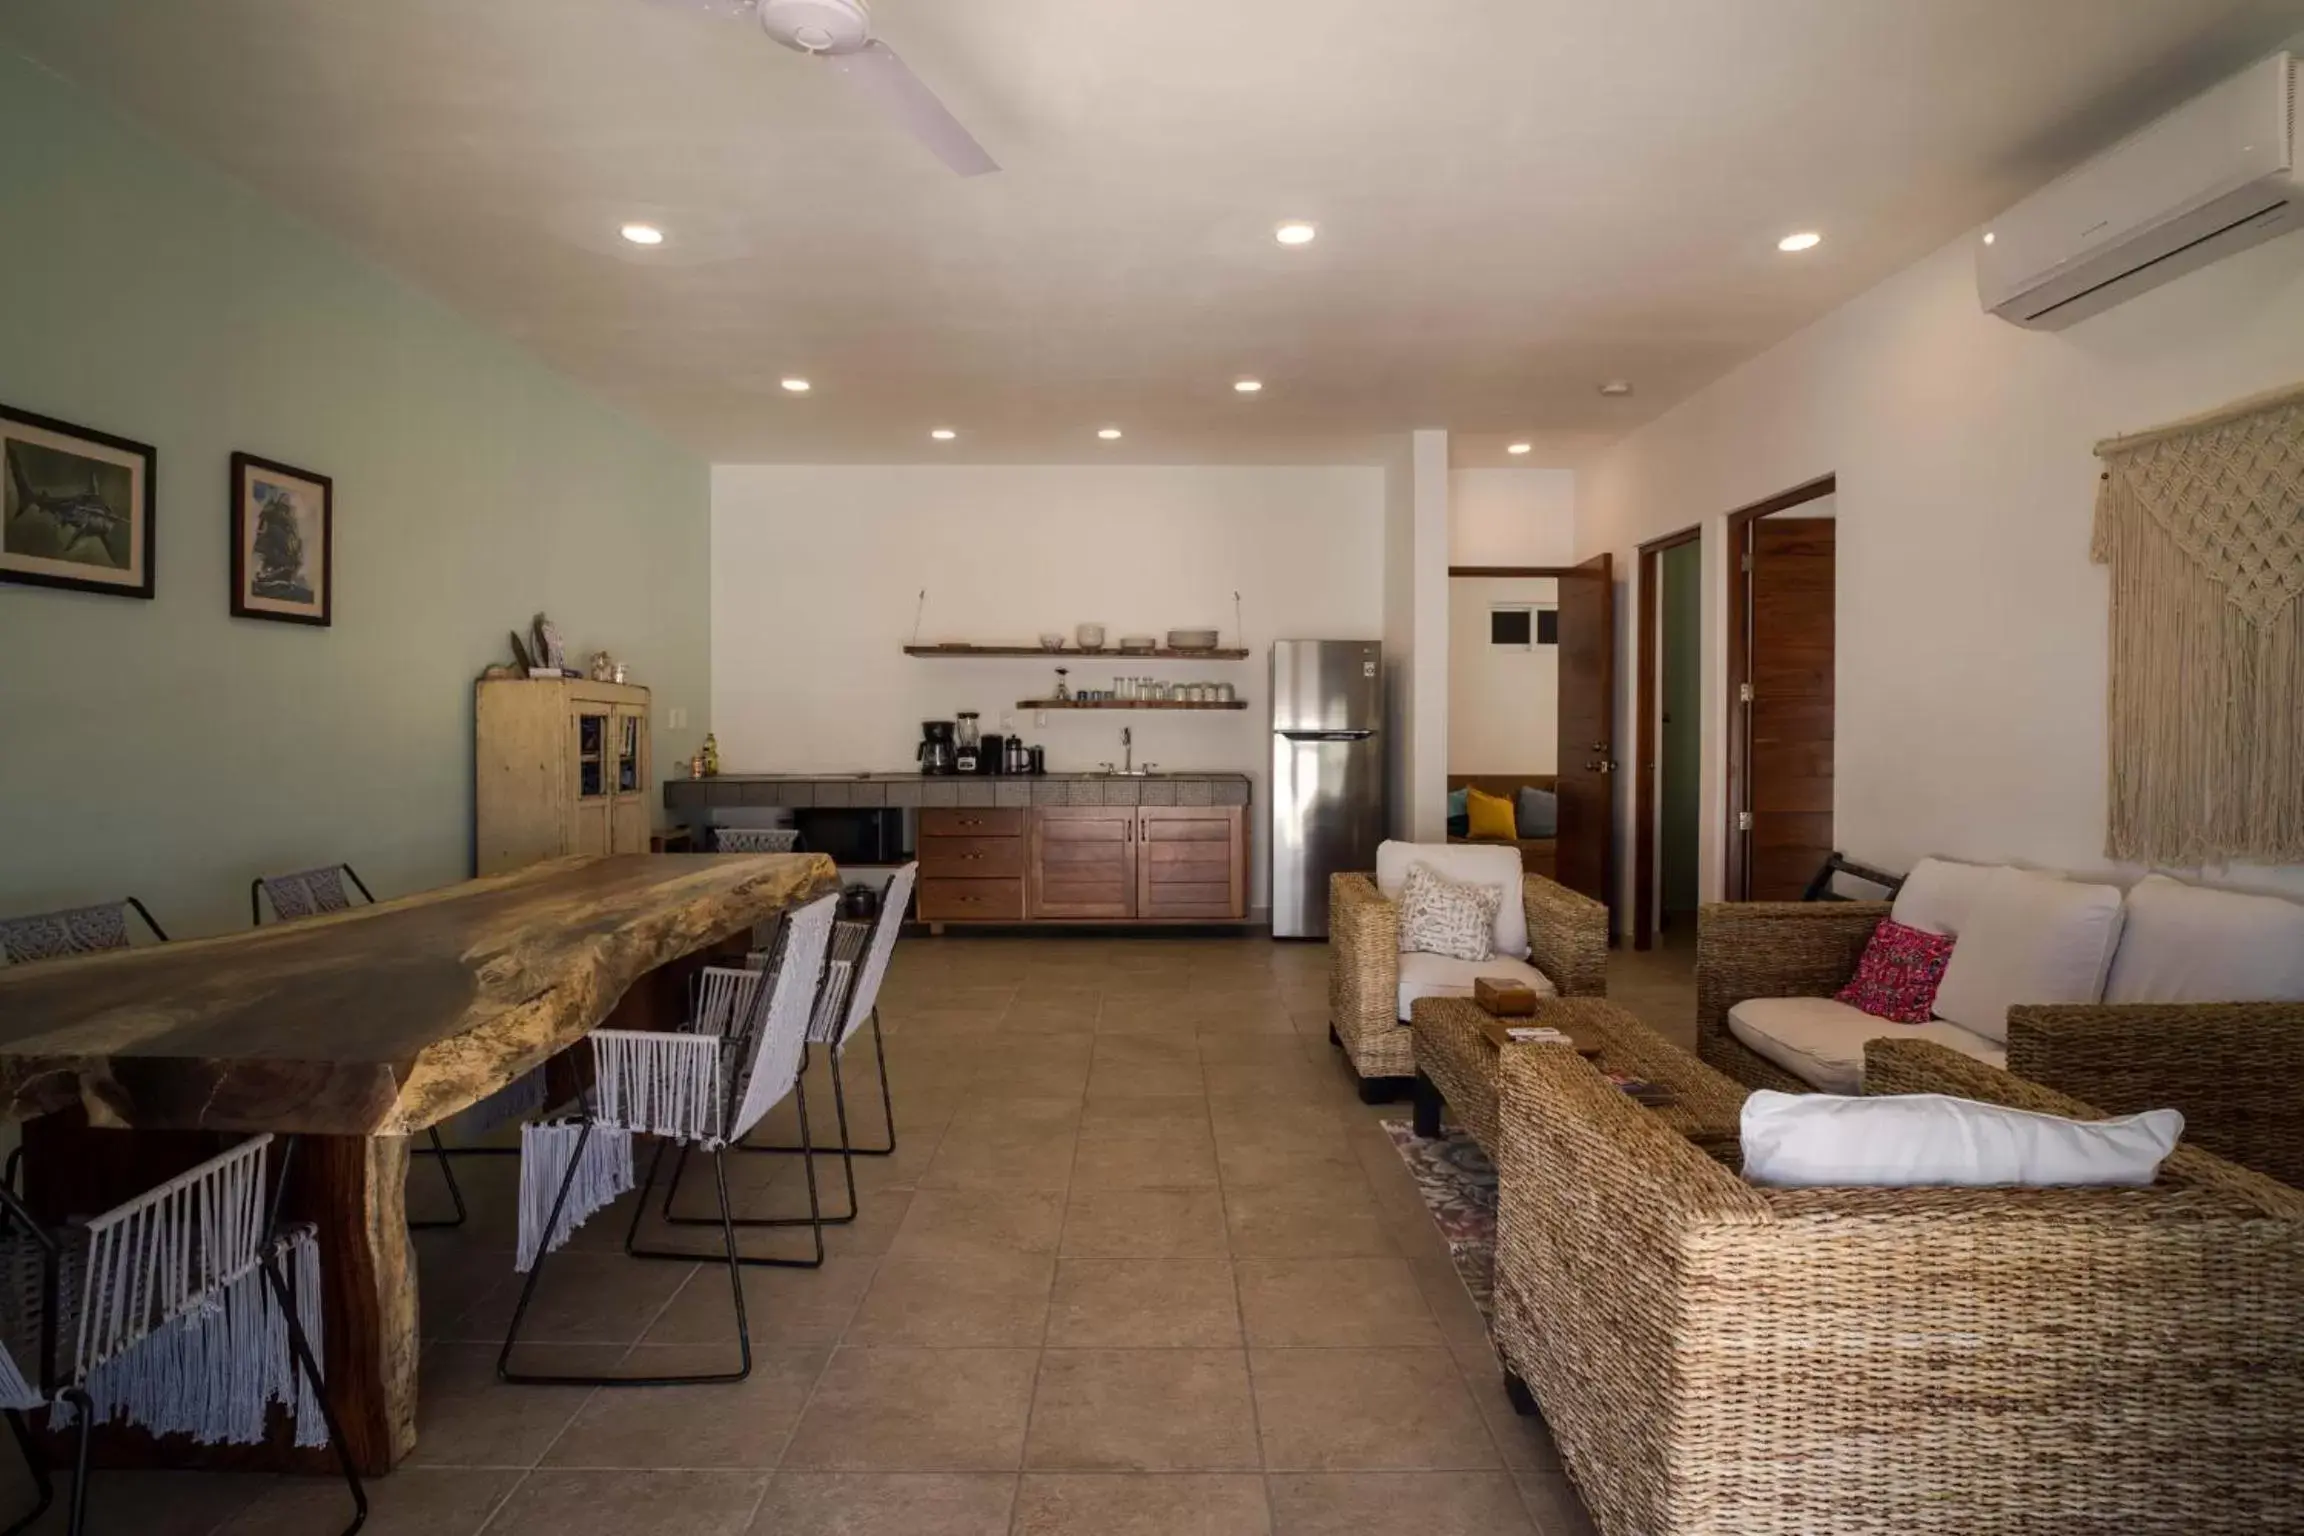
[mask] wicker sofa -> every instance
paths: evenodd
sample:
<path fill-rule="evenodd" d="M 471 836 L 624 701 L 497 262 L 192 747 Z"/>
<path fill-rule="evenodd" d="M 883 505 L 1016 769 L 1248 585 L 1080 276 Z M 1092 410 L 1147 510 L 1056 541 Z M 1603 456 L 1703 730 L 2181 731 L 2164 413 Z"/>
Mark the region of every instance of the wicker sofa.
<path fill-rule="evenodd" d="M 1369 873 L 1342 873 L 1331 876 L 1329 999 L 1331 1040 L 1343 1049 L 1361 1081 L 1362 1099 L 1374 1103 L 1401 1096 L 1411 1088 L 1415 1067 L 1411 1035 L 1402 1001 L 1398 912 Z M 1545 876 L 1528 874 L 1521 878 L 1521 898 L 1530 949 L 1528 962 L 1558 996 L 1603 997 L 1606 990 L 1607 908 Z"/>
<path fill-rule="evenodd" d="M 2005 1052 L 1950 1025 L 1878 1024 L 1881 1038 L 1934 1034 L 2016 1074 L 2117 1114 L 2170 1105 L 2186 1114 L 2188 1143 L 2304 1188 L 2304 1002 L 2016 1005 L 2008 1010 Z M 1827 998 L 1848 982 L 1876 924 L 1892 910 L 1884 903 L 1844 903 L 1744 903 L 1707 906 L 1701 914 L 1697 964 L 1698 1050 L 1703 1060 L 1749 1086 L 1800 1092 L 1841 1086 L 1808 1081 L 1753 1051 L 1730 1032 L 1729 1013 L 1752 999 Z"/>
<path fill-rule="evenodd" d="M 1759 1189 L 1670 1129 L 1564 1051 L 1529 1048 L 1505 1053 L 1495 1328 L 1511 1384 L 1540 1407 L 1593 1517 L 1606 1536 L 1976 1535 L 1986 1533 L 2297 1531 L 2304 1516 L 2304 1193 L 2183 1145 L 2150 1189 Z M 1867 1047 L 1867 1080 L 1876 1092 L 1944 1091 L 2050 1113 L 2090 1115 L 2088 1107 L 1928 1041 L 1883 1040 Z"/>

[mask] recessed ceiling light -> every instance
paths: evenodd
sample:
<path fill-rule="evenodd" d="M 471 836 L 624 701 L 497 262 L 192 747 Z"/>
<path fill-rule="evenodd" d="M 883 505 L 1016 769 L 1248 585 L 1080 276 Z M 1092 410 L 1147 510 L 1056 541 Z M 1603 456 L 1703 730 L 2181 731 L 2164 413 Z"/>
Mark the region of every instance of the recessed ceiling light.
<path fill-rule="evenodd" d="M 812 386 L 808 379 L 800 377 L 785 377 L 780 382 L 783 390 L 797 394 L 803 394 L 809 392 Z"/>
<path fill-rule="evenodd" d="M 1259 393 L 1263 387 L 1260 380 L 1249 378 L 1243 378 L 1236 381 L 1233 386 L 1236 392 L 1247 394 Z"/>
<path fill-rule="evenodd" d="M 1983 244 L 1990 245 L 1995 242 L 1995 236 L 1994 232 L 1988 231 L 1983 234 Z"/>
<path fill-rule="evenodd" d="M 640 222 L 632 222 L 621 225 L 620 234 L 625 240 L 637 245 L 654 246 L 662 244 L 666 238 L 662 229 L 654 225 Z"/>
<path fill-rule="evenodd" d="M 1598 391 L 1602 396 L 1615 397 L 1627 396 L 1633 393 L 1633 386 L 1628 380 L 1609 380 L 1598 385 Z"/>
<path fill-rule="evenodd" d="M 956 432 L 949 428 L 936 428 L 931 431 L 930 436 L 936 441 L 950 441 L 956 437 Z"/>
<path fill-rule="evenodd" d="M 1527 442 L 1515 442 L 1507 446 L 1507 452 L 1513 455 L 1524 455 L 1530 452 L 1533 445 Z"/>
<path fill-rule="evenodd" d="M 1099 430 L 1097 434 L 1100 439 L 1107 440 L 1116 440 L 1122 437 L 1122 430 L 1116 427 L 1106 427 Z"/>
<path fill-rule="evenodd" d="M 1789 253 L 1802 252 L 1818 246 L 1821 242 L 1821 235 L 1813 231 L 1803 231 L 1787 235 L 1778 241 L 1778 250 Z"/>
<path fill-rule="evenodd" d="M 1302 221 L 1289 221 L 1276 226 L 1275 237 L 1279 243 L 1292 246 L 1308 244 L 1316 238 L 1317 232 L 1316 226 L 1311 223 Z"/>

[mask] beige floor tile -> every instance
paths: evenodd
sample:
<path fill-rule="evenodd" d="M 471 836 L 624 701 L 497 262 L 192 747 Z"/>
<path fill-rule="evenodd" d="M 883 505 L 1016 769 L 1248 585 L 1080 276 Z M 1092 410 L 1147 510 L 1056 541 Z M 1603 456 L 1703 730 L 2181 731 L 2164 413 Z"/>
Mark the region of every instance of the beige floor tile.
<path fill-rule="evenodd" d="M 1241 1261 L 1237 1268 L 1242 1319 L 1249 1345 L 1265 1347 L 1312 1346 L 1431 1346 L 1442 1340 L 1405 1261 L 1393 1258 L 1330 1258 Z"/>
<path fill-rule="evenodd" d="M 1500 1461 L 1452 1357 L 1443 1348 L 1425 1349 L 1261 1349 L 1250 1351 L 1265 1467 L 1274 1471 L 1418 1470 L 1489 1470 Z"/>
<path fill-rule="evenodd" d="M 592 1253 L 568 1249 L 551 1255 L 543 1267 L 536 1292 L 520 1327 L 524 1344 L 629 1344 L 637 1341 L 685 1284 L 692 1266 L 633 1258 L 620 1252 Z M 502 1342 L 522 1287 L 508 1284 L 495 1290 L 467 1311 L 444 1337 Z M 595 1221 L 608 1220 L 604 1212 Z"/>
<path fill-rule="evenodd" d="M 1026 1474 L 1018 1490 L 1014 1536 L 1268 1536 L 1272 1530 L 1262 1478 L 1252 1475 L 1220 1474 Z"/>
<path fill-rule="evenodd" d="M 869 1284 L 877 1262 L 875 1258 L 831 1254 L 820 1271 L 747 1266 L 743 1272 L 748 1327 L 755 1347 L 828 1347 L 838 1340 Z M 734 1339 L 734 1315 L 725 1266 L 700 1264 L 689 1281 L 650 1327 L 642 1342 L 648 1345 L 720 1345 Z"/>
<path fill-rule="evenodd" d="M 1490 1335 L 1486 1318 L 1481 1314 L 1446 1251 L 1445 1240 L 1440 1241 L 1437 1255 L 1422 1247 L 1408 1258 L 1408 1268 L 1438 1327 L 1449 1342 L 1479 1349 L 1489 1348 Z"/>
<path fill-rule="evenodd" d="M 1019 1465 L 1039 1352 L 1031 1349 L 949 1349 L 843 1348 L 836 1351 L 784 1455 L 782 1467 L 801 1470 L 1012 1471 Z"/>
<path fill-rule="evenodd" d="M 922 1182 L 922 1189 L 1043 1189 L 1060 1191 L 1068 1188 L 1078 1136 L 1077 1130 L 981 1129 L 956 1125 L 948 1133 Z"/>
<path fill-rule="evenodd" d="M 783 1472 L 775 1478 L 755 1520 L 752 1536 L 1008 1536 L 1016 1480 L 1012 1474 L 826 1473 Z"/>
<path fill-rule="evenodd" d="M 511 1494 L 488 1527 L 488 1536 L 744 1536 L 768 1486 L 766 1475 L 727 1472 L 579 1471 L 550 1470 L 533 1473 Z"/>
<path fill-rule="evenodd" d="M 997 1099 L 973 1096 L 957 1109 L 947 1130 L 947 1137 L 963 1134 L 980 1137 L 990 1134 L 1028 1135 L 1078 1130 L 1085 1112 L 1080 1095 L 1067 1095 Z"/>
<path fill-rule="evenodd" d="M 1574 1486 L 1566 1476 L 1552 1473 L 1522 1473 L 1516 1477 L 1524 1504 L 1537 1532 L 1542 1536 L 1598 1536 L 1598 1532 Z"/>
<path fill-rule="evenodd" d="M 1224 1259 L 1073 1259 L 1060 1262 L 1050 1309 L 1046 1343 L 1051 1347 L 1237 1347 L 1242 1340 L 1232 1266 Z"/>
<path fill-rule="evenodd" d="M 988 1253 L 916 1261 L 891 1255 L 881 1261 L 877 1274 L 842 1341 L 850 1346 L 962 1348 L 1038 1346 L 1046 1327 L 1055 1258 L 1046 1253 Z"/>
<path fill-rule="evenodd" d="M 1199 1034 L 1195 1040 L 1203 1063 L 1246 1067 L 1259 1066 L 1293 1073 L 1308 1062 L 1305 1046 L 1296 1038 L 1252 1033 Z"/>
<path fill-rule="evenodd" d="M 1153 1097 L 1200 1094 L 1204 1089 L 1200 1064 L 1195 1059 L 1180 1061 L 1124 1062 L 1098 1061 L 1092 1069 L 1085 1088 L 1090 1100 L 1132 1097 Z M 1101 1039 L 1145 1038 L 1106 1036 Z"/>
<path fill-rule="evenodd" d="M 1073 1169 L 1074 1188 L 1116 1188 L 1211 1187 L 1219 1182 L 1215 1144 L 1205 1124 L 1169 1122 L 1108 1128 L 1083 1129 L 1078 1138 Z"/>
<path fill-rule="evenodd" d="M 1019 1253 L 1054 1253 L 1065 1218 L 1065 1195 L 1060 1191 L 1033 1189 L 930 1189 L 915 1194 L 908 1214 L 889 1247 L 889 1257 L 915 1261 Z"/>
<path fill-rule="evenodd" d="M 419 1370 L 417 1444 L 407 1464 L 527 1468 L 536 1463 L 588 1399 L 592 1388 L 503 1384 L 495 1376 L 497 1344 L 454 1344 L 431 1345 L 424 1353 Z M 514 1364 L 522 1370 L 557 1373 L 606 1373 L 614 1370 L 625 1351 L 622 1346 L 542 1346 L 518 1352 Z"/>
<path fill-rule="evenodd" d="M 1222 1196 L 1217 1189 L 1147 1189 L 1113 1190 L 1075 1188 L 1070 1195 L 1059 1251 L 1067 1257 L 1132 1258 L 1224 1257 L 1229 1251 Z"/>
<path fill-rule="evenodd" d="M 240 1515 L 274 1491 L 275 1479 L 264 1475 L 182 1471 L 98 1470 L 90 1484 L 87 1511 L 90 1536 L 119 1532 L 142 1536 L 209 1536 L 219 1525 Z M 66 1529 L 72 1478 L 66 1473 L 55 1477 L 55 1501 L 31 1531 L 33 1536 L 60 1536 Z M 324 1528 L 339 1531 L 353 1513 L 349 1493 L 340 1481 L 330 1485 L 334 1498 L 320 1518 L 334 1522 Z M 12 1459 L 18 1455 L 12 1445 L 5 1454 Z M 21 1511 L 13 1506 L 8 1512 L 12 1519 Z"/>
<path fill-rule="evenodd" d="M 1253 1469 L 1258 1465 L 1255 1424 L 1245 1360 L 1240 1350 L 1176 1349 L 1050 1350 L 1044 1353 L 1033 1409 L 1025 1465 L 1034 1470 L 1136 1471 Z"/>
<path fill-rule="evenodd" d="M 1355 1173 L 1354 1178 L 1245 1187 L 1226 1184 L 1225 1199 L 1230 1248 L 1235 1259 L 1392 1257 L 1397 1251 L 1378 1212 Z"/>
<path fill-rule="evenodd" d="M 361 1536 L 473 1536 L 523 1477 L 521 1471 L 404 1467 L 388 1477 L 366 1480 L 371 1510 Z M 345 1486 L 336 1478 L 282 1477 L 247 1508 L 218 1527 L 215 1536 L 309 1536 L 341 1530 L 353 1509 Z"/>
<path fill-rule="evenodd" d="M 1205 1095 L 1197 1090 L 1178 1095 L 1132 1095 L 1099 1097 L 1091 1095 L 1083 1108 L 1081 1131 L 1174 1126 L 1187 1126 L 1206 1132 L 1211 1124 Z"/>
<path fill-rule="evenodd" d="M 1019 1098 L 1080 1097 L 1086 1090 L 1090 1076 L 1089 1063 L 1058 1060 L 988 1060 L 981 1063 L 969 1084 L 969 1091 L 983 1100 L 996 1101 Z"/>
<path fill-rule="evenodd" d="M 763 1349 L 755 1346 L 752 1376 L 739 1383 L 638 1388 L 604 1388 L 595 1392 L 544 1456 L 542 1465 L 557 1468 L 744 1470 L 771 1470 L 830 1352 L 824 1349 Z M 637 1346 L 615 1368 L 622 1376 L 715 1373 L 736 1367 L 740 1358 L 732 1345 Z"/>
<path fill-rule="evenodd" d="M 1358 1536 L 1367 1531 L 1414 1531 L 1419 1536 L 1530 1536 L 1531 1519 L 1512 1478 L 1504 1473 L 1441 1473 L 1292 1474 L 1270 1478 L 1275 1536 Z"/>

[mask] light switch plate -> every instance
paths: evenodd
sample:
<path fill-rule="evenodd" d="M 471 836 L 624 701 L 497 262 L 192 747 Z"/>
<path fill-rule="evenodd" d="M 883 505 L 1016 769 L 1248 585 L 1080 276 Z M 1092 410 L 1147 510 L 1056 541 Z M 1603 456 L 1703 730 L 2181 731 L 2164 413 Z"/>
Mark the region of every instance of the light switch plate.
<path fill-rule="evenodd" d="M 667 728 L 671 730 L 685 729 L 687 722 L 687 711 L 681 707 L 670 707 L 667 712 Z"/>

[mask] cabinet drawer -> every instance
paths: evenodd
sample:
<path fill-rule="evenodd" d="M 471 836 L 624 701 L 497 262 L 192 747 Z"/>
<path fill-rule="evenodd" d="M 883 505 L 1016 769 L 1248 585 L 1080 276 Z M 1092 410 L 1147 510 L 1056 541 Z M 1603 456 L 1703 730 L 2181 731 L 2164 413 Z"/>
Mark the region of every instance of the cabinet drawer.
<path fill-rule="evenodd" d="M 1160 883 L 1149 887 L 1138 916 L 1155 919 L 1233 919 L 1245 915 L 1237 908 L 1229 879 L 1220 878 L 1199 883 Z"/>
<path fill-rule="evenodd" d="M 1020 877 L 1025 873 L 1026 843 L 1022 837 L 970 836 L 923 836 L 919 841 L 920 874 L 923 878 L 944 877 Z"/>
<path fill-rule="evenodd" d="M 916 918 L 923 921 L 967 921 L 974 920 L 1019 921 L 1024 917 L 1024 882 L 1019 878 L 942 878 L 922 878 L 918 885 Z"/>
<path fill-rule="evenodd" d="M 920 830 L 923 837 L 1019 837 L 1024 834 L 1026 812 L 1015 809 L 991 809 L 934 807 L 921 809 Z"/>
<path fill-rule="evenodd" d="M 1234 824 L 1229 818 L 1204 816 L 1187 819 L 1145 818 L 1143 825 L 1143 837 L 1149 843 L 1168 843 L 1175 842 L 1228 844 L 1233 836 Z"/>

